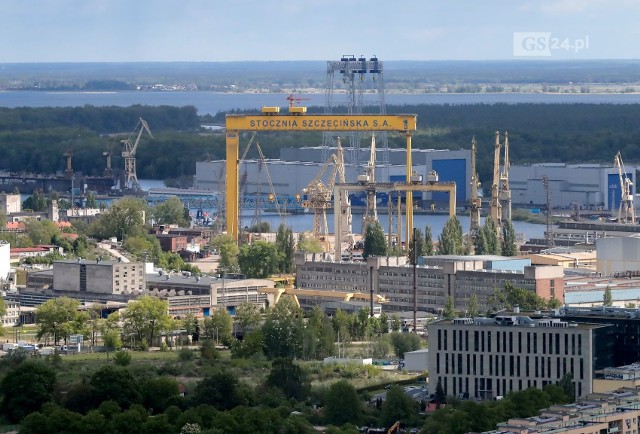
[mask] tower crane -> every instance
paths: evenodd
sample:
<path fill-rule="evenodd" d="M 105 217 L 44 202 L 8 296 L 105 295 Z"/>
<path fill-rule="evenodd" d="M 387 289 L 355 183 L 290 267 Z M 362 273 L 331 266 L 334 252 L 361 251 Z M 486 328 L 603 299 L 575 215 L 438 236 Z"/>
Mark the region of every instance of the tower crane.
<path fill-rule="evenodd" d="M 140 186 L 138 182 L 136 171 L 136 151 L 142 135 L 145 130 L 151 138 L 154 138 L 145 119 L 139 118 L 137 125 L 127 139 L 120 141 L 123 145 L 122 156 L 124 160 L 124 180 L 123 189 L 140 190 Z M 136 136 L 135 143 L 131 141 L 134 136 Z"/>
<path fill-rule="evenodd" d="M 501 206 L 499 198 L 500 172 L 500 150 L 501 146 L 500 141 L 500 135 L 499 131 L 496 131 L 495 136 L 493 170 L 493 179 L 491 191 L 491 197 L 489 217 L 493 219 L 498 231 L 501 226 Z"/>
<path fill-rule="evenodd" d="M 73 178 L 74 173 L 72 165 L 73 154 L 73 150 L 71 147 L 69 150 L 63 153 L 64 158 L 65 157 L 66 161 L 65 176 L 68 178 Z"/>
<path fill-rule="evenodd" d="M 363 217 L 363 224 L 362 229 L 364 234 L 368 225 L 375 223 L 377 219 L 375 176 L 376 148 L 375 134 L 372 134 L 370 154 L 370 157 L 365 170 L 364 174 L 357 177 L 358 182 L 367 185 L 368 187 L 366 191 L 366 208 Z"/>
<path fill-rule="evenodd" d="M 480 211 L 482 206 L 482 202 L 479 196 L 478 191 L 480 184 L 478 177 L 476 166 L 476 141 L 475 136 L 472 138 L 471 171 L 472 171 L 471 178 L 471 188 L 470 211 L 470 234 L 473 239 L 479 234 L 480 224 Z"/>
<path fill-rule="evenodd" d="M 618 168 L 619 179 L 621 191 L 621 198 L 618 213 L 618 223 L 628 223 L 635 224 L 635 212 L 633 200 L 634 197 L 633 192 L 633 183 L 627 174 L 622 160 L 620 151 L 619 150 L 614 159 L 614 167 Z"/>
<path fill-rule="evenodd" d="M 503 170 L 500 175 L 499 196 L 499 200 L 501 212 L 501 221 L 511 220 L 511 194 L 509 182 L 510 161 L 509 160 L 509 149 L 508 132 L 505 131 L 504 136 L 504 159 Z"/>

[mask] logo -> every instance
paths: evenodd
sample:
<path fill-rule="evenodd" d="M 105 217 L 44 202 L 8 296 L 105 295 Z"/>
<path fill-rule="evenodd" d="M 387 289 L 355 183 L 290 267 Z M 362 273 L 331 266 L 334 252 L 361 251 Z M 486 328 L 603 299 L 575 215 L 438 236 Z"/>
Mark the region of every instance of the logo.
<path fill-rule="evenodd" d="M 555 53 L 559 53 L 563 52 L 576 54 L 589 49 L 589 36 L 577 38 L 561 38 L 553 36 L 551 32 L 513 32 L 513 57 L 550 57 Z"/>

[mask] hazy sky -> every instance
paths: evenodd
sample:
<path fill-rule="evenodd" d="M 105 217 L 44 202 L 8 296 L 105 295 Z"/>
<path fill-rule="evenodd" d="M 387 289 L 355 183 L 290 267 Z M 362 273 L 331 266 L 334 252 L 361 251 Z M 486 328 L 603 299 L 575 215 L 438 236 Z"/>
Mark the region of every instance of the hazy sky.
<path fill-rule="evenodd" d="M 0 0 L 0 62 L 151 61 L 316 60 L 338 59 L 342 54 L 376 55 L 382 60 L 514 59 L 521 55 L 569 59 L 640 58 L 640 1 L 636 0 L 361 0 L 14 0 Z M 547 32 L 533 35 L 527 32 Z"/>

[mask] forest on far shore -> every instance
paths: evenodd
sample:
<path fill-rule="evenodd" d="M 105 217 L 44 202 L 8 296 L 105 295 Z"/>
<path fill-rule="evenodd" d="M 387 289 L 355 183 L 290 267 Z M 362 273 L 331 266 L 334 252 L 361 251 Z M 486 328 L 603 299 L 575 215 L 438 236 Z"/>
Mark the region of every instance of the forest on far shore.
<path fill-rule="evenodd" d="M 137 151 L 137 169 L 139 179 L 153 179 L 188 178 L 194 174 L 196 161 L 225 159 L 225 134 L 202 130 L 201 123 L 224 124 L 225 112 L 212 116 L 199 116 L 195 107 L 149 106 L 138 105 L 127 107 L 97 107 L 93 106 L 54 108 L 0 108 L 0 170 L 15 172 L 44 173 L 49 174 L 63 171 L 65 166 L 64 152 L 73 152 L 73 169 L 88 175 L 101 175 L 105 166 L 103 152 L 110 150 L 113 156 L 112 166 L 119 169 L 123 164 L 120 156 L 122 140 L 130 136 L 140 116 L 148 122 L 154 137 L 143 136 Z M 476 104 L 472 105 L 421 105 L 387 106 L 387 114 L 412 113 L 418 115 L 418 129 L 413 138 L 413 148 L 432 149 L 469 149 L 472 136 L 478 140 L 478 170 L 481 181 L 490 179 L 495 130 L 509 132 L 510 158 L 513 165 L 542 162 L 589 163 L 613 164 L 614 153 L 620 150 L 626 164 L 640 163 L 640 104 Z M 257 138 L 267 158 L 279 158 L 279 149 L 287 147 L 318 146 L 322 143 L 321 133 L 260 133 Z M 404 138 L 395 134 L 389 134 L 390 147 L 404 147 Z M 241 148 L 249 142 L 250 132 L 241 137 Z M 309 107 L 309 113 L 323 113 L 322 107 Z M 246 157 L 256 159 L 253 148 Z"/>

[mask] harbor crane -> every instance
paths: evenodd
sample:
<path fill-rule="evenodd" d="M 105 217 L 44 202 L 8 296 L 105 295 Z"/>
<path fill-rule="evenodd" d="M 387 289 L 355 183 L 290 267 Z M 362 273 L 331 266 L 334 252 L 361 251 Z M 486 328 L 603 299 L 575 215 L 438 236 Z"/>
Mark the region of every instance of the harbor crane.
<path fill-rule="evenodd" d="M 635 212 L 633 198 L 634 200 L 633 189 L 633 183 L 626 172 L 623 161 L 622 160 L 620 151 L 619 150 L 614 159 L 614 167 L 617 167 L 618 171 L 621 191 L 621 198 L 618 213 L 618 223 L 628 223 L 635 224 Z"/>
<path fill-rule="evenodd" d="M 508 220 L 511 220 L 511 194 L 509 182 L 510 161 L 509 160 L 509 147 L 508 132 L 505 131 L 504 136 L 504 158 L 503 169 L 500 176 L 499 194 L 498 192 L 501 215 L 501 222 Z"/>
<path fill-rule="evenodd" d="M 317 239 L 328 236 L 328 231 L 327 210 L 333 206 L 332 195 L 337 178 L 341 184 L 345 182 L 344 164 L 343 153 L 340 138 L 337 138 L 337 152 L 331 155 L 322 167 L 316 176 L 303 191 L 307 198 L 303 203 L 304 208 L 312 209 L 314 213 L 313 236 Z M 344 208 L 345 214 L 346 226 L 350 228 L 351 224 L 351 218 L 350 207 L 348 203 L 348 195 L 345 191 L 340 198 L 341 208 Z M 322 179 L 327 170 L 333 163 L 333 168 L 325 186 Z"/>
<path fill-rule="evenodd" d="M 371 142 L 370 157 L 366 167 L 365 168 L 365 174 L 357 176 L 357 181 L 362 184 L 365 184 L 369 187 L 366 191 L 366 208 L 363 217 L 363 221 L 362 230 L 364 235 L 369 224 L 373 224 L 378 220 L 377 215 L 375 176 L 376 152 L 376 147 L 375 134 L 372 134 Z"/>
<path fill-rule="evenodd" d="M 497 229 L 500 230 L 501 226 L 501 216 L 502 218 L 501 204 L 499 198 L 500 174 L 500 152 L 501 148 L 499 131 L 496 131 L 495 136 L 494 152 L 493 171 L 493 179 L 491 191 L 491 197 L 489 217 L 493 219 Z"/>
<path fill-rule="evenodd" d="M 103 176 L 108 177 L 112 177 L 114 172 L 113 173 L 112 162 L 112 156 L 111 145 L 108 145 L 107 150 L 102 153 L 102 154 L 106 161 Z"/>
<path fill-rule="evenodd" d="M 479 189 L 480 183 L 478 177 L 476 166 L 476 155 L 477 143 L 474 135 L 471 143 L 472 147 L 471 162 L 471 187 L 470 212 L 470 234 L 473 239 L 479 234 L 480 226 L 480 211 L 482 206 L 482 202 L 479 196 L 478 187 Z"/>
<path fill-rule="evenodd" d="M 123 189 L 135 190 L 138 191 L 141 189 L 137 178 L 136 169 L 136 151 L 142 135 L 145 130 L 151 138 L 154 138 L 145 119 L 139 118 L 137 125 L 127 139 L 120 141 L 123 145 L 122 156 L 124 160 L 124 178 Z M 132 137 L 136 136 L 135 142 L 132 144 Z"/>

